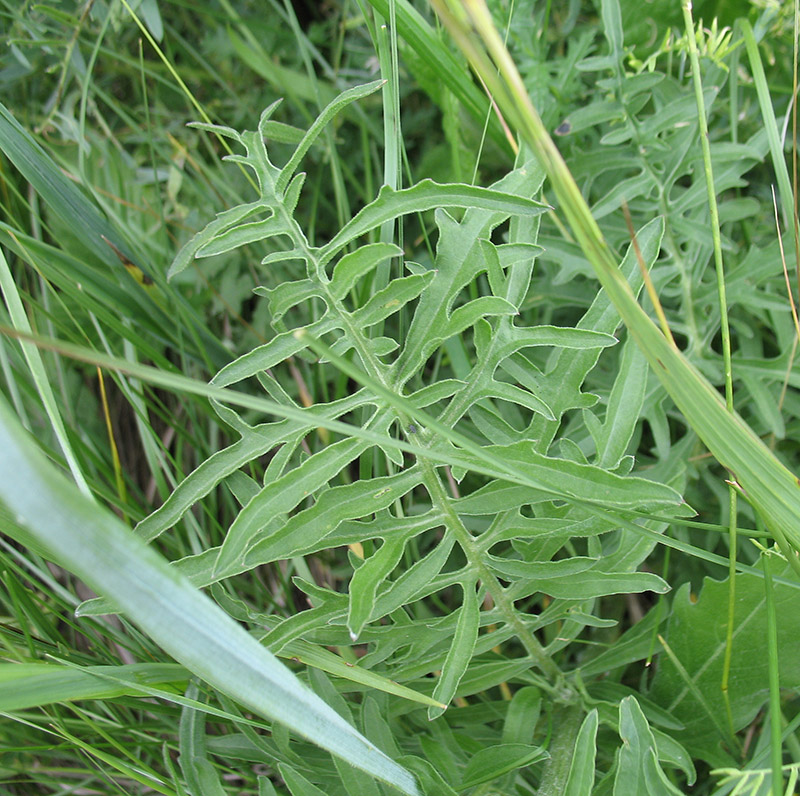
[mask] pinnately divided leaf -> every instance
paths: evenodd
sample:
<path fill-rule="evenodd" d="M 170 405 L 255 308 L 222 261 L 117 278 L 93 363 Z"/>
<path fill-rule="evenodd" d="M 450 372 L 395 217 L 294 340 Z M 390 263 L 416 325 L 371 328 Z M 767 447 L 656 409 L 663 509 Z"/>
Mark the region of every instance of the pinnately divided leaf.
<path fill-rule="evenodd" d="M 337 691 L 316 669 L 342 675 L 345 662 L 328 649 L 363 645 L 356 673 L 341 680 L 424 702 L 435 720 L 453 700 L 493 688 L 531 669 L 553 685 L 564 680 L 536 631 L 559 622 L 558 649 L 594 621 L 591 601 L 608 595 L 669 589 L 656 574 L 636 571 L 668 523 L 641 518 L 648 511 L 671 517 L 691 514 L 676 488 L 634 472 L 626 449 L 636 429 L 646 370 L 635 361 L 625 366 L 640 388 L 626 400 L 621 383 L 593 432 L 598 455 L 593 462 L 566 436 L 558 448 L 552 444 L 567 411 L 591 406 L 597 397 L 581 392 L 585 379 L 607 349 L 613 359 L 619 319 L 605 293 L 597 297 L 576 328 L 525 324 L 522 312 L 542 249 L 537 242 L 539 221 L 548 206 L 537 200 L 545 172 L 523 152 L 515 169 L 489 188 L 425 181 L 399 191 L 386 186 L 326 243 L 313 247 L 294 216 L 305 182 L 291 173 L 304 154 L 301 144 L 284 172 L 272 163 L 262 128 L 232 136 L 246 151 L 230 159 L 253 171 L 260 194 L 256 200 L 225 211 L 183 247 L 172 268 L 175 274 L 196 257 L 224 253 L 242 245 L 272 247 L 261 266 L 291 260 L 295 278 L 254 291 L 264 303 L 276 334 L 218 371 L 207 388 L 219 420 L 231 429 L 232 441 L 197 466 L 134 532 L 147 542 L 177 525 L 193 507 L 220 490 L 234 501 L 236 514 L 222 530 L 221 544 L 174 561 L 169 571 L 196 587 L 208 587 L 231 615 L 259 629 L 268 648 L 313 666 L 311 676 L 328 702 L 343 707 Z M 306 601 L 288 616 L 260 615 L 217 584 L 258 567 L 334 548 L 347 548 L 347 592 L 297 569 L 292 583 Z M 437 243 L 428 260 L 409 262 L 402 248 L 373 238 L 386 221 L 432 211 Z M 521 740 L 498 745 L 493 774 L 468 766 L 465 787 L 479 784 L 545 757 L 544 751 Z M 284 364 L 290 357 L 307 369 L 338 369 L 348 392 L 318 393 L 302 402 Z M 639 248 L 647 266 L 657 258 L 664 224 L 654 222 L 639 231 Z M 312 128 L 314 137 L 347 100 L 370 93 L 365 87 L 333 102 Z M 622 270 L 636 292 L 643 282 L 632 249 Z M 360 793 L 373 787 L 341 764 L 337 772 Z M 515 638 L 524 653 L 485 660 Z M 452 613 L 441 613 L 439 594 L 456 594 Z M 87 614 L 114 607 L 101 599 L 81 608 Z M 269 398 L 248 400 L 251 389 L 262 389 Z M 574 539 L 588 554 L 565 548 Z M 529 602 L 538 605 L 534 613 L 519 607 Z M 263 113 L 261 128 L 275 110 Z"/>

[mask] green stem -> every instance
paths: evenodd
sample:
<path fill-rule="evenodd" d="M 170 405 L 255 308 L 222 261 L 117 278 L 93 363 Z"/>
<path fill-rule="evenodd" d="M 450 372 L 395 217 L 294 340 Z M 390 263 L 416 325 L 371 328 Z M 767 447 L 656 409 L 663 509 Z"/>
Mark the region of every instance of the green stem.
<path fill-rule="evenodd" d="M 451 532 L 462 549 L 473 570 L 491 596 L 497 610 L 504 622 L 513 628 L 518 639 L 534 662 L 553 684 L 558 686 L 563 684 L 563 676 L 559 668 L 547 654 L 543 647 L 523 621 L 508 595 L 490 569 L 484 563 L 480 547 L 455 512 L 431 461 L 422 459 L 419 464 L 425 476 L 424 483 L 434 505 L 446 519 L 447 528 Z"/>
<path fill-rule="evenodd" d="M 684 0 L 682 8 L 689 49 L 697 109 L 711 226 L 719 306 L 724 368 L 726 408 L 730 414 L 734 412 L 730 332 L 728 316 L 724 268 L 722 256 L 718 208 L 714 186 L 709 137 L 700 71 L 699 57 L 692 16 L 690 0 Z M 729 692 L 729 681 L 732 656 L 736 585 L 737 529 L 737 496 L 735 488 L 732 484 L 729 488 L 729 513 L 730 533 L 729 556 L 728 613 L 725 650 L 721 688 L 725 701 L 729 733 L 734 734 L 733 720 Z M 731 481 L 735 481 L 735 476 L 731 475 Z"/>
<path fill-rule="evenodd" d="M 537 796 L 561 796 L 565 790 L 575 749 L 575 745 L 580 727 L 582 716 L 582 708 L 578 705 L 571 704 L 560 707 L 556 707 L 553 712 L 553 719 L 554 731 L 549 748 L 550 757 L 545 765 Z"/>
<path fill-rule="evenodd" d="M 782 796 L 783 790 L 782 759 L 782 733 L 778 645 L 777 620 L 771 571 L 769 565 L 769 557 L 768 553 L 762 553 L 762 565 L 764 573 L 765 601 L 767 624 L 767 643 L 769 682 L 770 749 L 771 755 L 772 781 L 772 796 Z"/>

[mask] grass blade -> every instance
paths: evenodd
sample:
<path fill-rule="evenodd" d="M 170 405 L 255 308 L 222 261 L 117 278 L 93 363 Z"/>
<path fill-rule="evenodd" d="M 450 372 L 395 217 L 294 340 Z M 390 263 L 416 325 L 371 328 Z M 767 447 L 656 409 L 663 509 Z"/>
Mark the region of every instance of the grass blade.
<path fill-rule="evenodd" d="M 20 522 L 50 550 L 53 558 L 102 594 L 113 597 L 129 617 L 174 658 L 211 685 L 264 716 L 283 722 L 293 731 L 411 796 L 419 793 L 414 777 L 378 750 L 305 686 L 241 627 L 173 570 L 155 550 L 143 544 L 112 514 L 101 509 L 76 491 L 42 456 L 27 437 L 4 401 L 0 403 L 0 418 L 0 497 Z"/>

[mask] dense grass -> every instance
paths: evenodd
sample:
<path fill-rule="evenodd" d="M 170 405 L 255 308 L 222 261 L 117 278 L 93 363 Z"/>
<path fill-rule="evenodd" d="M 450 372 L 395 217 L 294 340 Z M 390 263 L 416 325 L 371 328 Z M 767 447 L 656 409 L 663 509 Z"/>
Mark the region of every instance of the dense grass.
<path fill-rule="evenodd" d="M 476 4 L 406 1 L 190 5 L 148 0 L 137 5 L 4 5 L 0 309 L 0 558 L 0 789 L 11 794 L 431 794 L 792 794 L 800 765 L 798 738 L 798 403 L 793 125 L 793 10 L 786 4 L 702 2 L 689 20 L 676 9 L 621 0 L 491 2 L 485 18 Z"/>

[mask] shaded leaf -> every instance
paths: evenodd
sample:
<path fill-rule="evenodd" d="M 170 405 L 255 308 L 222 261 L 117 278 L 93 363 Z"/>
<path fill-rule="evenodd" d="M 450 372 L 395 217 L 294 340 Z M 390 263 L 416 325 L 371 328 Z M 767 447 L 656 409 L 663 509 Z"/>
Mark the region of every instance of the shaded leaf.
<path fill-rule="evenodd" d="M 539 747 L 523 744 L 513 744 L 501 744 L 481 749 L 473 755 L 464 772 L 461 784 L 462 789 L 470 788 L 483 783 L 492 781 L 505 774 L 525 767 L 548 757 L 548 753 Z"/>

